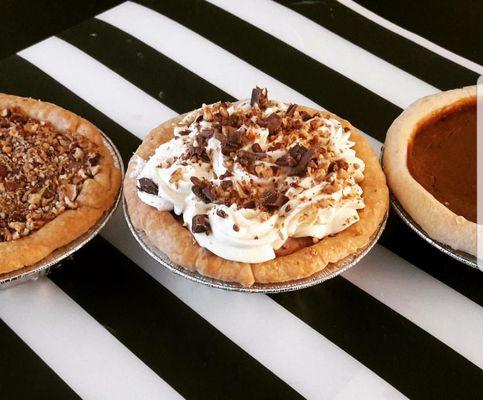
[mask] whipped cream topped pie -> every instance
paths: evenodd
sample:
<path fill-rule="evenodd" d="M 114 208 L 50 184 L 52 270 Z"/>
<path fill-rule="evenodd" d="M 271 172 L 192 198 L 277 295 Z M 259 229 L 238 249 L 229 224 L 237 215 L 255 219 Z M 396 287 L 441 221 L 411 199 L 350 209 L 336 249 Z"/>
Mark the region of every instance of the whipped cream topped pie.
<path fill-rule="evenodd" d="M 0 274 L 31 265 L 45 257 L 53 251 L 75 239 L 94 225 L 104 212 L 114 201 L 120 187 L 120 171 L 114 166 L 112 157 L 103 142 L 102 135 L 94 126 L 76 115 L 51 104 L 19 97 L 0 94 Z"/>
<path fill-rule="evenodd" d="M 255 88 L 250 100 L 233 103 L 217 102 L 169 121 L 152 131 L 130 162 L 125 184 L 127 203 L 133 224 L 147 233 L 151 240 L 175 262 L 184 267 L 218 279 L 234 281 L 247 285 L 298 279 L 311 275 L 331 263 L 335 263 L 366 246 L 384 218 L 387 208 L 387 192 L 384 176 L 367 142 L 349 123 L 329 113 L 269 100 L 266 89 Z"/>
<path fill-rule="evenodd" d="M 397 118 L 389 129 L 386 140 L 384 154 L 384 167 L 391 190 L 404 208 L 419 225 L 434 239 L 455 249 L 476 255 L 476 235 L 478 227 L 477 222 L 477 97 L 476 86 L 472 86 L 440 93 L 423 98 L 414 103 Z"/>

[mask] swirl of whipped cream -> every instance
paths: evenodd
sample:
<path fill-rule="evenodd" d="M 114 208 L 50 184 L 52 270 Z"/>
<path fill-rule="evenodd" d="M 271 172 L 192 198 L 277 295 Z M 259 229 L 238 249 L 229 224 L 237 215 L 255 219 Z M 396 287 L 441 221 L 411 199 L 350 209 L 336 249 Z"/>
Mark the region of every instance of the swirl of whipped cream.
<path fill-rule="evenodd" d="M 231 104 L 219 103 L 203 107 L 186 115 L 174 129 L 174 137 L 157 148 L 152 157 L 140 167 L 138 178 L 138 196 L 145 203 L 162 211 L 172 211 L 183 218 L 184 223 L 192 232 L 198 244 L 225 259 L 242 262 L 257 263 L 275 258 L 277 250 L 290 238 L 312 237 L 319 240 L 343 230 L 359 220 L 358 210 L 364 207 L 361 188 L 358 183 L 363 179 L 364 163 L 357 157 L 350 139 L 350 132 L 336 119 L 321 114 L 311 117 L 287 104 L 267 100 L 264 106 L 246 101 Z M 153 182 L 157 191 L 143 189 L 143 178 Z M 202 216 L 203 223 L 199 226 L 197 217 Z"/>

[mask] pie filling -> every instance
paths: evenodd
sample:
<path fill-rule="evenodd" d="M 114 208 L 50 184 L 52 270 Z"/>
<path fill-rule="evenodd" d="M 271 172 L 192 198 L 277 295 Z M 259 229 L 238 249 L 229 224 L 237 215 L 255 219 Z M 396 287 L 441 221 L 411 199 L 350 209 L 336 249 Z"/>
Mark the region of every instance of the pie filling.
<path fill-rule="evenodd" d="M 476 223 L 477 208 L 476 159 L 477 146 L 476 123 L 476 99 L 456 103 L 419 124 L 408 147 L 407 162 L 408 168 L 413 178 L 417 181 L 440 202 L 456 214 Z"/>
<path fill-rule="evenodd" d="M 358 183 L 363 179 L 364 163 L 357 157 L 350 140 L 351 130 L 329 114 L 319 113 L 312 116 L 294 104 L 279 103 L 268 99 L 266 89 L 255 88 L 250 100 L 237 103 L 218 103 L 207 105 L 186 115 L 174 129 L 174 137 L 157 148 L 154 154 L 141 168 L 137 178 L 138 196 L 145 203 L 163 211 L 171 211 L 182 216 L 185 225 L 190 229 L 199 245 L 228 260 L 256 263 L 272 259 L 279 255 L 291 253 L 295 238 L 299 246 L 307 246 L 329 235 L 338 233 L 359 220 L 358 210 L 364 208 L 361 188 Z"/>
<path fill-rule="evenodd" d="M 35 231 L 67 210 L 78 208 L 77 197 L 85 181 L 95 176 L 99 168 L 100 154 L 96 152 L 96 146 L 85 138 L 66 131 L 59 132 L 48 123 L 28 117 L 16 109 L 0 109 L 0 242 L 7 242 L 24 237 Z"/>

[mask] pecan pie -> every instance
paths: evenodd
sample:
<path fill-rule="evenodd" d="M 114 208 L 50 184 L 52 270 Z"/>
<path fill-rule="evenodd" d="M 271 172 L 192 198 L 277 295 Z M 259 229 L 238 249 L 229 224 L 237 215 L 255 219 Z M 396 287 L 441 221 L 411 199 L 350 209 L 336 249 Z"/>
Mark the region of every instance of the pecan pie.
<path fill-rule="evenodd" d="M 125 183 L 125 194 L 129 213 L 135 227 L 146 232 L 152 243 L 169 256 L 171 260 L 185 268 L 218 279 L 237 282 L 247 286 L 257 283 L 281 282 L 307 277 L 365 248 L 383 220 L 388 208 L 388 193 L 384 176 L 376 158 L 365 139 L 347 122 L 332 114 L 293 104 L 287 104 L 269 100 L 266 89 L 254 88 L 250 100 L 233 103 L 217 102 L 173 119 L 154 129 L 144 141 L 130 161 Z"/>
<path fill-rule="evenodd" d="M 476 256 L 477 208 L 477 99 L 476 86 L 472 86 L 440 93 L 423 98 L 414 103 L 395 120 L 388 131 L 384 153 L 384 167 L 391 190 L 403 207 L 420 226 L 435 240 Z"/>
<path fill-rule="evenodd" d="M 49 103 L 4 94 L 0 94 L 0 273 L 5 273 L 31 265 L 43 259 L 53 251 L 70 242 L 88 230 L 114 202 L 120 187 L 121 172 L 116 167 L 99 130 L 87 121 L 68 111 Z"/>

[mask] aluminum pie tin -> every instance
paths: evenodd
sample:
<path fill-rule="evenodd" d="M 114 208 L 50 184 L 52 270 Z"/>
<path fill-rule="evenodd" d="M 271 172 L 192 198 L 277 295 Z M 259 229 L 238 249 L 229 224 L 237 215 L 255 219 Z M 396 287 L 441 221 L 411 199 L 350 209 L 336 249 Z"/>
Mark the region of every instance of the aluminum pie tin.
<path fill-rule="evenodd" d="M 404 209 L 395 196 L 391 192 L 390 198 L 391 204 L 393 208 L 402 220 L 415 232 L 422 238 L 440 251 L 462 263 L 477 269 L 479 269 L 477 257 L 462 251 L 456 250 L 445 244 L 432 239 L 412 218 Z"/>
<path fill-rule="evenodd" d="M 30 266 L 14 271 L 0 275 L 0 289 L 2 289 L 32 280 L 36 280 L 50 272 L 61 265 L 61 262 L 72 256 L 78 250 L 94 238 L 105 225 L 119 204 L 122 194 L 122 184 L 115 201 L 109 209 L 105 211 L 104 215 L 99 219 L 97 223 L 86 232 L 73 241 L 62 247 L 54 251 L 45 258 Z M 121 155 L 109 137 L 101 132 L 105 143 L 113 158 L 115 166 L 121 171 L 121 182 L 123 181 L 124 173 L 124 168 Z"/>
<path fill-rule="evenodd" d="M 431 238 L 423 228 L 408 214 L 392 192 L 390 194 L 390 202 L 393 208 L 399 216 L 413 231 L 427 242 L 445 254 L 453 258 L 466 265 L 479 269 L 477 257 L 462 251 L 453 249 L 453 248 L 445 244 Z M 381 148 L 380 161 L 382 168 L 384 168 L 383 160 L 384 146 Z"/>
<path fill-rule="evenodd" d="M 336 263 L 331 264 L 322 270 L 306 278 L 285 282 L 269 284 L 255 284 L 249 287 L 243 286 L 237 283 L 224 281 L 208 277 L 186 269 L 172 262 L 168 256 L 151 243 L 144 231 L 135 229 L 133 225 L 130 217 L 125 199 L 123 199 L 123 205 L 124 215 L 128 225 L 136 240 L 147 253 L 161 265 L 174 273 L 190 280 L 211 287 L 231 291 L 250 293 L 279 293 L 293 291 L 310 287 L 335 277 L 343 272 L 356 265 L 371 249 L 376 243 L 380 237 L 385 227 L 388 215 L 387 212 L 377 231 L 373 236 L 368 246 Z"/>

